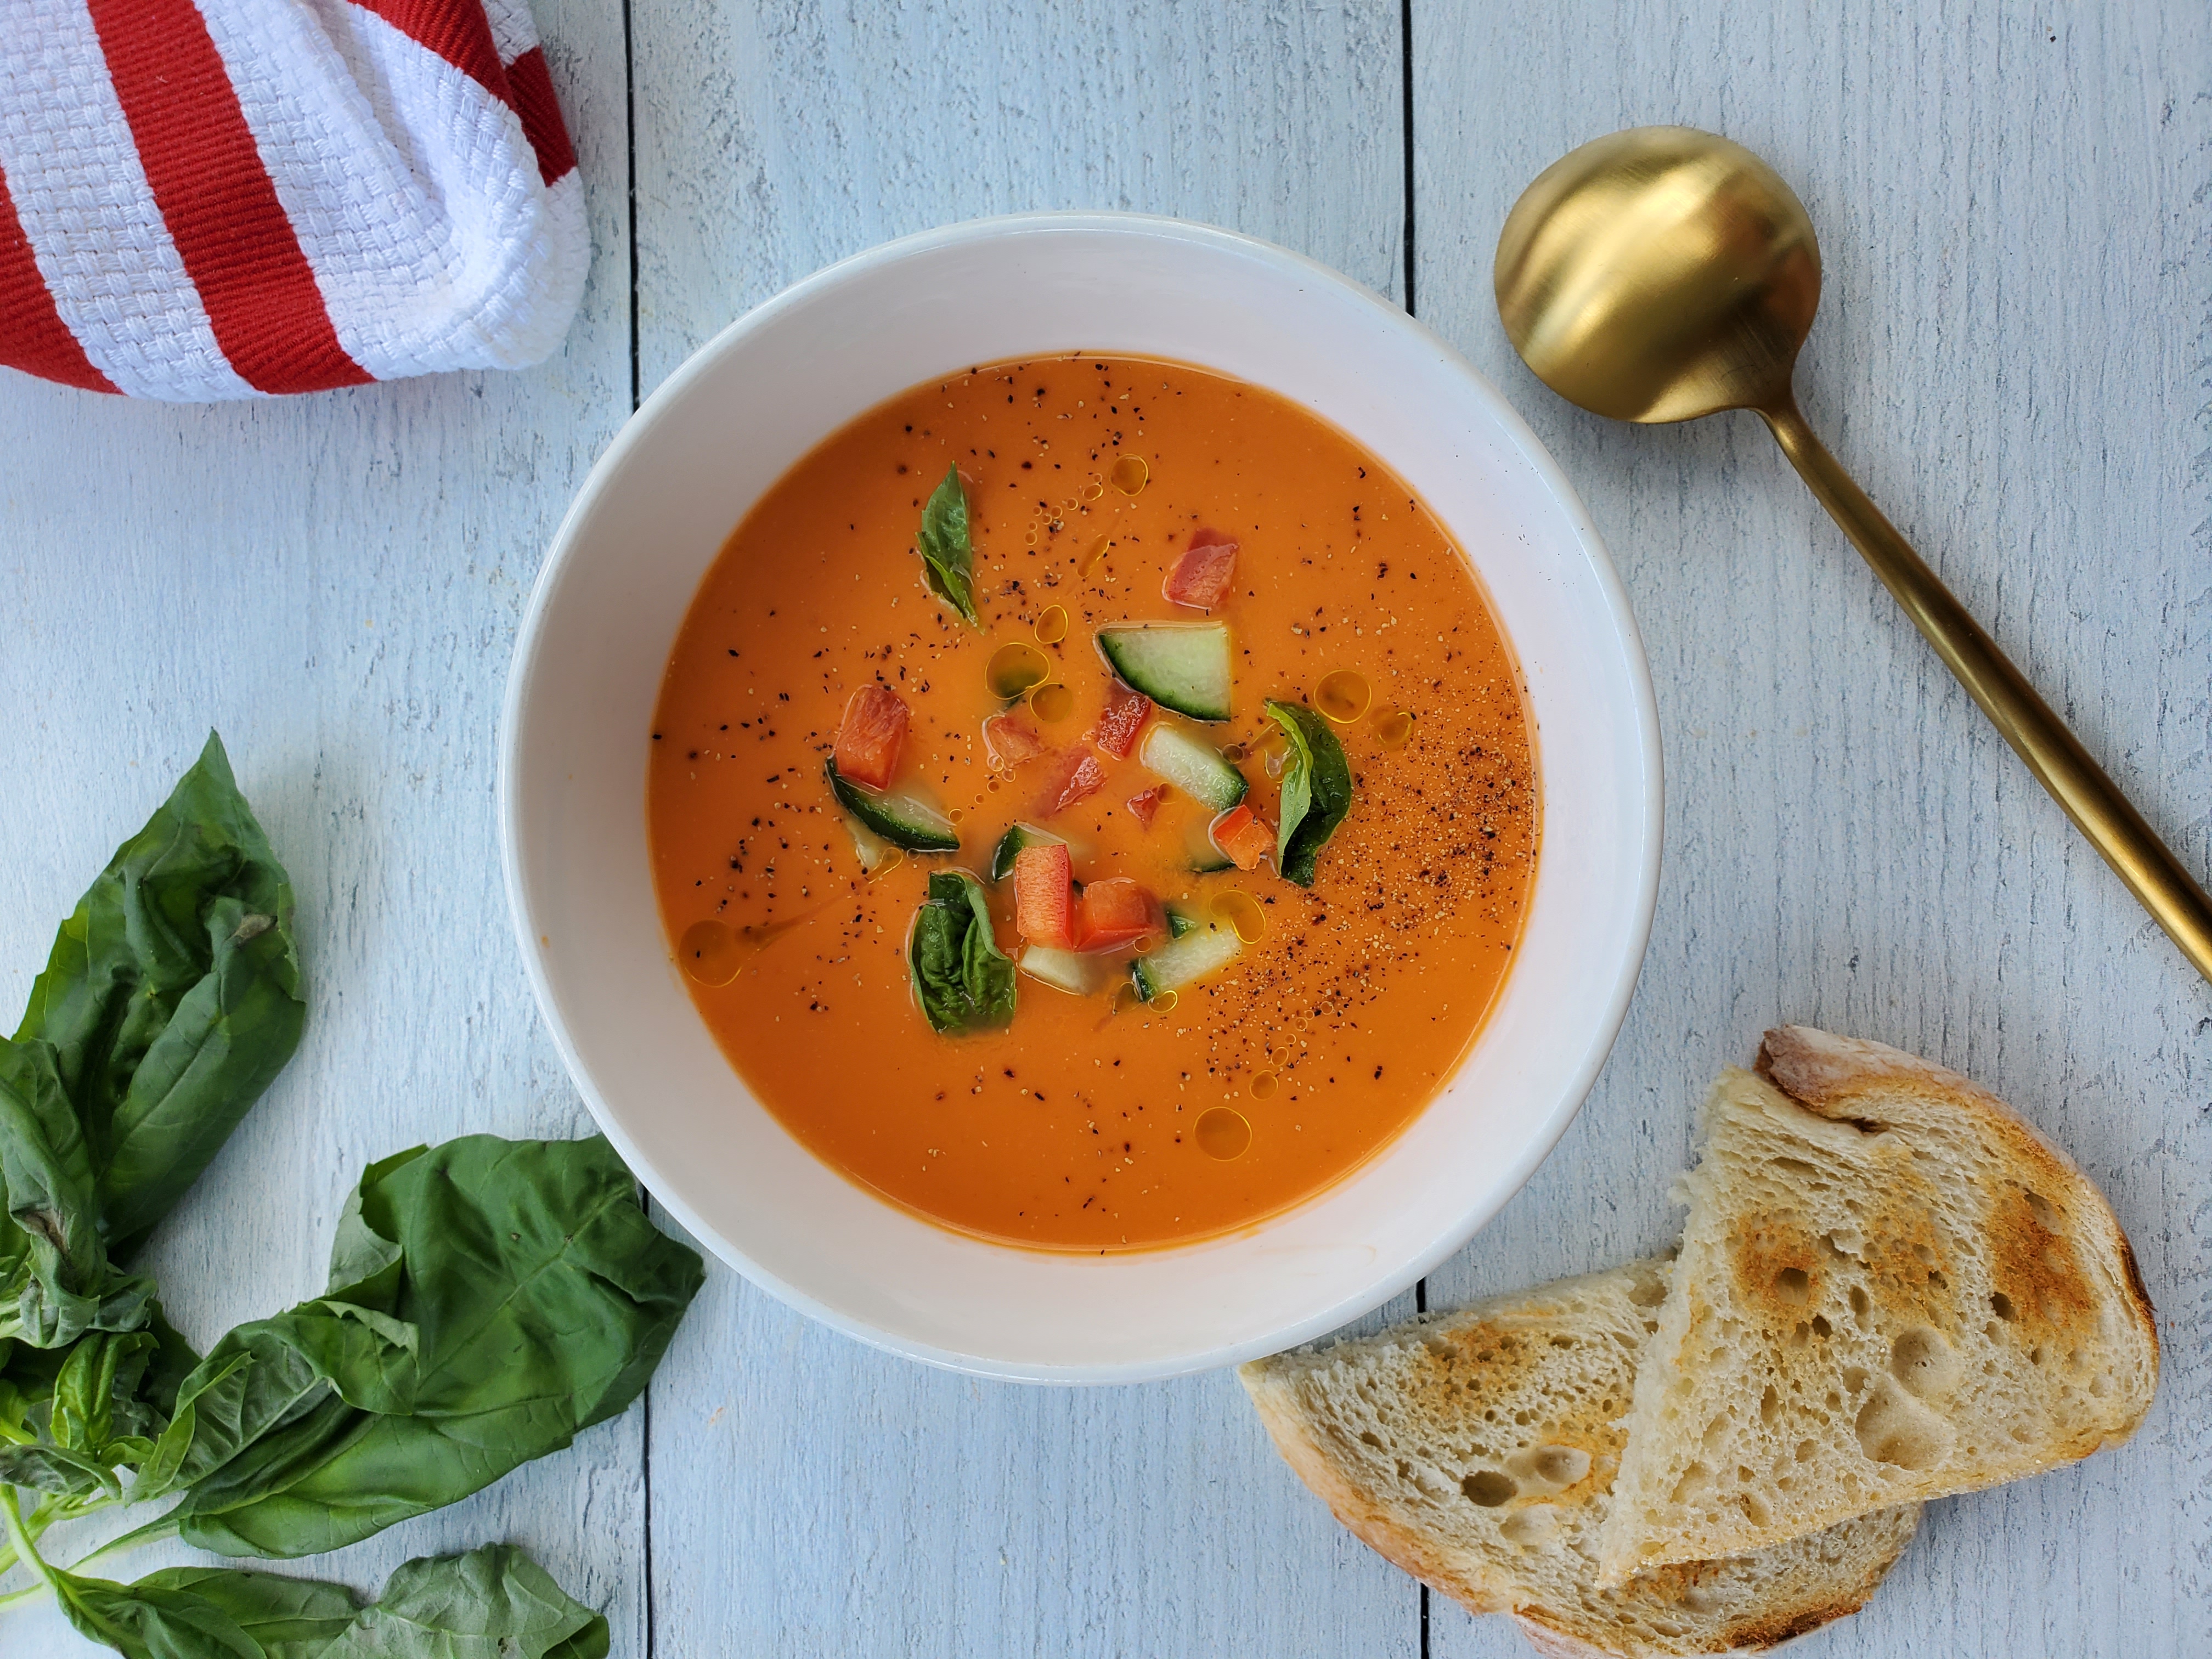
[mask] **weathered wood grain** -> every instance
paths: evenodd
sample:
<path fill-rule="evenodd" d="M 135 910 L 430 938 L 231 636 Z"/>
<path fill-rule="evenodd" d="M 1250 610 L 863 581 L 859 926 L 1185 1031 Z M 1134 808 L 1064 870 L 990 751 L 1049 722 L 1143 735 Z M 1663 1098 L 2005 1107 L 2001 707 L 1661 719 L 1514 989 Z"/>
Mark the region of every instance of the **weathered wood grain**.
<path fill-rule="evenodd" d="M 1692 1107 L 1718 1065 L 1747 1060 L 1766 1024 L 1799 1019 L 1924 1051 L 2002 1091 L 2069 1148 L 2109 1193 L 2141 1255 L 2166 1345 L 2161 1400 L 2134 1443 L 2064 1474 L 1932 1507 L 1921 1538 L 1868 1613 L 1806 1646 L 1827 1654 L 2202 1655 L 2212 1625 L 2212 1380 L 2205 1255 L 2212 1237 L 2212 996 L 2041 793 L 1804 492 L 1753 416 L 1652 430 L 1612 425 L 1565 406 L 1520 366 L 1498 326 L 1490 288 L 1497 228 L 1523 184 L 1574 144 L 1622 125 L 1676 121 L 1728 132 L 1765 155 L 1802 194 L 1822 234 L 1826 290 L 1798 385 L 1808 416 L 2200 872 L 2212 862 L 2206 720 L 2212 674 L 2205 363 L 2212 356 L 2212 19 L 2200 8 L 1589 3 L 1567 7 L 1415 0 L 1416 303 L 1528 416 L 1587 498 L 1632 590 L 1656 678 L 1668 766 L 1668 854 L 1652 947 L 1624 1037 L 1583 1116 L 1528 1188 L 1430 1289 L 1444 1302 L 1626 1258 L 1674 1236 L 1664 1182 L 1687 1155 Z M 1525 1651 L 1501 1620 L 1471 1621 L 1439 1602 L 1431 1648 L 1439 1656 Z"/>
<path fill-rule="evenodd" d="M 810 1324 L 727 1273 L 717 1272 L 653 1390 L 655 1652 L 686 1656 L 1305 1653 L 1413 1656 L 1419 1638 L 1413 1588 L 1336 1528 L 1273 1457 L 1228 1373 L 1159 1387 L 1067 1393 L 974 1382 L 880 1355 Z M 1128 208 L 1212 220 L 1290 244 L 1394 295 L 1402 271 L 1402 63 L 1396 3 L 1213 8 L 1168 3 L 796 7 L 728 1 L 638 12 L 641 360 L 648 389 L 718 327 L 812 268 L 894 235 L 978 215 L 1043 207 Z"/>
<path fill-rule="evenodd" d="M 0 1013 L 10 1028 L 59 921 L 118 840 L 138 827 L 215 726 L 295 882 L 312 1009 L 301 1052 L 158 1237 L 152 1260 L 173 1315 L 198 1340 L 319 1291 L 345 1188 L 371 1158 L 464 1132 L 580 1134 L 591 1126 L 539 1024 L 514 951 L 501 885 L 493 805 L 497 715 L 507 659 L 529 583 L 568 497 L 629 410 L 630 374 L 623 42 L 619 10 L 567 0 L 536 4 L 590 195 L 597 260 L 584 311 L 560 356 L 532 373 L 456 375 L 242 407 L 137 404 L 0 374 L 0 772 L 8 781 L 0 874 Z M 621 1656 L 644 1652 L 641 1410 L 472 1500 L 303 1568 L 373 1589 L 403 1559 L 505 1537 L 524 1543 L 570 1590 L 610 1613 Z M 9 1615 L 0 1652 L 94 1652 L 43 1613 Z M 189 1553 L 151 1551 L 114 1565 L 131 1573 Z"/>

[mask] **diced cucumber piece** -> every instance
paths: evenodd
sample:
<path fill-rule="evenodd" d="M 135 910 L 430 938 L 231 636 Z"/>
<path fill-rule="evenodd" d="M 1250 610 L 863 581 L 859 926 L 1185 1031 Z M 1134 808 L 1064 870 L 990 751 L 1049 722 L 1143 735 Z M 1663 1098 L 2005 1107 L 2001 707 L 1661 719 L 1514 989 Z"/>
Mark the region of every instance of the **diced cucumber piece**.
<path fill-rule="evenodd" d="M 1170 939 L 1180 939 L 1190 933 L 1204 927 L 1206 924 L 1204 919 L 1195 912 L 1182 905 L 1170 903 L 1164 907 Z"/>
<path fill-rule="evenodd" d="M 1018 822 L 1010 827 L 1000 838 L 994 852 L 989 871 L 990 879 L 994 883 L 1005 879 L 1012 873 L 1017 856 L 1025 848 L 1041 845 L 1066 844 L 1065 838 L 1029 823 Z"/>
<path fill-rule="evenodd" d="M 890 843 L 867 829 L 849 813 L 843 813 L 841 818 L 854 843 L 857 858 L 864 874 L 873 874 L 896 850 Z"/>
<path fill-rule="evenodd" d="M 1217 813 L 1231 809 L 1243 800 L 1249 786 L 1243 775 L 1212 745 L 1165 722 L 1156 721 L 1148 728 L 1139 753 L 1141 765 Z"/>
<path fill-rule="evenodd" d="M 957 830 L 936 807 L 910 796 L 896 793 L 876 794 L 842 777 L 832 757 L 825 761 L 825 776 L 839 805 L 866 829 L 892 845 L 916 852 L 956 852 L 961 845 Z"/>
<path fill-rule="evenodd" d="M 1018 964 L 1023 972 L 1052 988 L 1073 995 L 1086 996 L 1096 994 L 1102 987 L 1100 958 L 1064 950 L 1041 945 L 1030 945 L 1022 953 Z"/>
<path fill-rule="evenodd" d="M 1231 719 L 1231 660 L 1228 629 L 1223 623 L 1116 625 L 1097 630 L 1098 649 L 1118 678 L 1161 706 L 1202 721 L 1222 722 Z"/>
<path fill-rule="evenodd" d="M 1244 947 L 1233 928 L 1218 921 L 1206 924 L 1132 962 L 1131 981 L 1139 996 L 1148 1002 L 1169 991 L 1177 990 L 1213 974 L 1237 958 Z"/>

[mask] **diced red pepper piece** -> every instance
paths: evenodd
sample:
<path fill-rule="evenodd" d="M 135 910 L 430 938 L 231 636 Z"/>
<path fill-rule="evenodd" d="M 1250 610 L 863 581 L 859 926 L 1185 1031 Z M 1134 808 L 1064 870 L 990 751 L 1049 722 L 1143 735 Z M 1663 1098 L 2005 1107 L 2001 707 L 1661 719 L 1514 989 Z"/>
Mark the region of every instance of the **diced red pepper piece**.
<path fill-rule="evenodd" d="M 1115 878 L 1087 883 L 1076 900 L 1073 927 L 1074 948 L 1081 951 L 1103 951 L 1123 947 L 1148 934 L 1158 934 L 1164 929 L 1158 905 L 1152 894 L 1132 878 Z"/>
<path fill-rule="evenodd" d="M 1021 848 L 1013 864 L 1018 931 L 1024 940 L 1064 949 L 1070 945 L 1073 905 L 1071 854 L 1067 846 L 1039 844 Z"/>
<path fill-rule="evenodd" d="M 880 684 L 868 684 L 854 691 L 845 708 L 835 745 L 834 758 L 839 775 L 850 781 L 878 790 L 888 787 L 896 769 L 899 753 L 910 720 L 908 707 L 896 693 Z"/>
<path fill-rule="evenodd" d="M 1187 548 L 1164 584 L 1164 596 L 1171 603 L 1208 611 L 1222 603 L 1233 582 L 1238 543 L 1220 532 L 1202 528 L 1193 532 Z"/>
<path fill-rule="evenodd" d="M 1254 870 L 1263 855 L 1273 848 L 1277 835 L 1272 827 L 1252 813 L 1249 806 L 1240 805 L 1216 821 L 1212 829 L 1212 839 L 1218 848 L 1242 870 Z"/>
<path fill-rule="evenodd" d="M 1117 688 L 1090 738 L 1103 752 L 1116 759 L 1126 759 L 1133 752 L 1140 735 L 1154 708 L 1152 701 L 1142 694 Z"/>
<path fill-rule="evenodd" d="M 1150 787 L 1132 798 L 1126 803 L 1127 809 L 1143 827 L 1149 828 L 1167 792 L 1167 786 L 1161 785 Z"/>
<path fill-rule="evenodd" d="M 1078 750 L 1068 750 L 1050 757 L 1042 775 L 1047 781 L 1036 798 L 1034 811 L 1038 817 L 1048 817 L 1083 799 L 1100 788 L 1105 781 L 1105 769 L 1095 756 Z"/>
<path fill-rule="evenodd" d="M 989 763 L 994 769 L 1011 770 L 1043 753 L 1048 746 L 1039 733 L 1025 721 L 1014 714 L 1002 713 L 986 719 L 981 725 Z"/>

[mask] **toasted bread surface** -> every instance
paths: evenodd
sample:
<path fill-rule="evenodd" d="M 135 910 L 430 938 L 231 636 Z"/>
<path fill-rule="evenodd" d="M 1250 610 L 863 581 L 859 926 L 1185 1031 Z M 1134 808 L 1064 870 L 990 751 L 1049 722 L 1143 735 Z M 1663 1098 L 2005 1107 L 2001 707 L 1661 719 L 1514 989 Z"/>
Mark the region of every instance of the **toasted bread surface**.
<path fill-rule="evenodd" d="M 1419 1319 L 1380 1334 L 1253 1362 L 1240 1375 L 1279 1451 L 1348 1528 L 1385 1557 L 1476 1613 L 1511 1613 L 1536 1650 L 1546 1654 L 1631 1656 L 1710 1654 L 1765 1647 L 1856 1609 L 1911 1538 L 1917 1506 L 1890 1508 L 1809 1538 L 1732 1560 L 1689 1563 L 1643 1576 L 1617 1591 L 1595 1587 L 1596 1546 L 1624 1441 L 1621 1419 L 1665 1290 L 1665 1264 L 1650 1261 Z"/>
<path fill-rule="evenodd" d="M 1727 1072 L 1705 1106 L 1701 1162 L 1680 1183 L 1690 1213 L 1659 1324 L 1636 1382 L 1624 1456 L 1600 1545 L 1601 1581 L 1807 1535 L 1878 1507 L 1970 1490 L 2040 1472 L 2127 1437 L 2149 1408 L 2159 1356 L 2152 1312 L 2125 1237 L 2094 1183 L 2002 1102 L 1955 1073 L 1884 1046 L 1792 1026 L 1767 1033 L 1758 1074 Z"/>

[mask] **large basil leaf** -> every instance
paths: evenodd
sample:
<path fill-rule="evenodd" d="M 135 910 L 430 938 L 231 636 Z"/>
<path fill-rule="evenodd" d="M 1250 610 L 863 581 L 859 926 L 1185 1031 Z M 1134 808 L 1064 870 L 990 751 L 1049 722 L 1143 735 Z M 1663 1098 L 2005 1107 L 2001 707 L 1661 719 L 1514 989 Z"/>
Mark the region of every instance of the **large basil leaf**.
<path fill-rule="evenodd" d="M 155 1572 L 127 1587 L 58 1572 L 55 1576 L 64 1610 L 79 1632 L 136 1659 L 604 1659 L 610 1646 L 607 1621 L 565 1594 L 550 1577 L 520 1550 L 502 1544 L 460 1555 L 412 1560 L 393 1572 L 376 1602 L 363 1607 L 343 1585 L 234 1569 L 191 1567 Z"/>
<path fill-rule="evenodd" d="M 234 782 L 221 740 L 211 733 L 200 757 L 139 834 L 125 842 L 59 930 L 45 970 L 38 976 L 15 1042 L 51 1044 L 53 1067 L 77 1121 L 102 1231 L 112 1258 L 124 1261 L 197 1176 L 295 1049 L 303 1020 L 289 881 Z M 19 1190 L 9 1168 L 11 1212 L 38 1200 Z"/>
<path fill-rule="evenodd" d="M 968 498 L 954 465 L 928 499 L 916 535 L 916 547 L 923 561 L 927 586 L 973 625 L 979 622 L 973 580 L 973 560 Z"/>
<path fill-rule="evenodd" d="M 917 914 L 909 945 L 910 975 L 918 1001 L 933 1028 L 939 1032 L 1005 1025 L 1014 1017 L 1017 994 L 1015 963 L 997 948 L 982 886 L 970 875 L 957 870 L 931 873 L 927 898 Z"/>
<path fill-rule="evenodd" d="M 633 1178 L 603 1138 L 572 1142 L 512 1142 L 476 1135 L 373 1165 L 356 1190 L 334 1247 L 332 1294 L 221 1343 L 179 1395 L 175 1427 L 155 1453 L 163 1490 L 187 1489 L 176 1513 L 185 1540 L 223 1554 L 289 1557 L 333 1549 L 478 1490 L 524 1462 L 566 1447 L 579 1431 L 623 1410 L 641 1390 L 704 1275 L 698 1254 L 658 1232 L 640 1207 Z M 415 1334 L 410 1376 L 398 1359 L 403 1331 Z M 364 1333 L 384 1339 L 380 1357 Z"/>
<path fill-rule="evenodd" d="M 1304 887 L 1313 885 L 1316 857 L 1342 822 L 1351 805 L 1354 790 L 1348 763 L 1338 739 L 1324 716 L 1300 705 L 1270 700 L 1265 710 L 1289 739 L 1279 808 L 1277 864 L 1285 878 Z"/>

